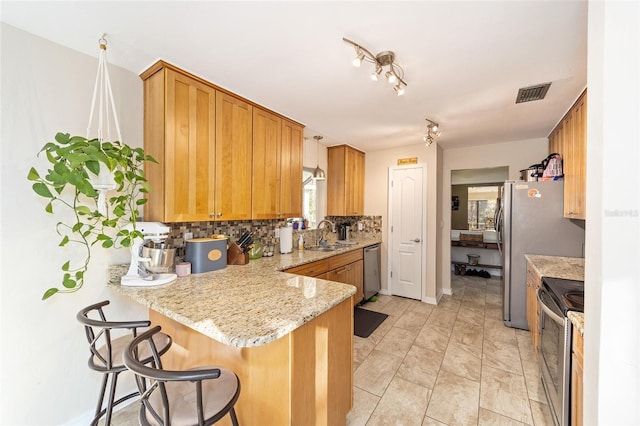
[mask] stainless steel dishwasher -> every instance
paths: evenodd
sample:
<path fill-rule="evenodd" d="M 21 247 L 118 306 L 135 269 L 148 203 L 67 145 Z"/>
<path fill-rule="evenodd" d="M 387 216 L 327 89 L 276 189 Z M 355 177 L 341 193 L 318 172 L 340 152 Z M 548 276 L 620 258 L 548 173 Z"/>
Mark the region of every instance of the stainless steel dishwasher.
<path fill-rule="evenodd" d="M 377 294 L 381 288 L 381 274 L 380 276 L 381 263 L 380 244 L 376 244 L 364 248 L 364 281 L 363 285 L 364 297 L 364 301 L 368 300 L 373 296 Z"/>

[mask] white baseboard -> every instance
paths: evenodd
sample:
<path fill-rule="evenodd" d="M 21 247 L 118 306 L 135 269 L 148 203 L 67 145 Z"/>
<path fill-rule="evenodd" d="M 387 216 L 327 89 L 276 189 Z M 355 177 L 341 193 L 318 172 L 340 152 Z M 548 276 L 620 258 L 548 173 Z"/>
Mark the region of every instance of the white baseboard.
<path fill-rule="evenodd" d="M 421 301 L 428 304 L 437 305 L 437 299 L 435 298 L 428 297 L 424 297 Z"/>
<path fill-rule="evenodd" d="M 389 289 L 380 289 L 378 293 L 384 295 L 390 295 L 389 291 L 387 290 Z"/>
<path fill-rule="evenodd" d="M 453 295 L 453 293 L 452 288 L 443 288 L 442 290 L 445 295 L 449 295 L 449 296 Z"/>

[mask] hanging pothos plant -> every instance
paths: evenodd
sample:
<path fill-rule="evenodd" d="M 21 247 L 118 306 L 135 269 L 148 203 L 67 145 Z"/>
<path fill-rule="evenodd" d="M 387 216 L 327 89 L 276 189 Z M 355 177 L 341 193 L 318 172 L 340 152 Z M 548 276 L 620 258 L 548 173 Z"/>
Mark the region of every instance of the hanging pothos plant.
<path fill-rule="evenodd" d="M 45 291 L 42 298 L 44 300 L 57 293 L 70 293 L 76 291 L 82 287 L 91 256 L 91 247 L 99 243 L 105 248 L 131 247 L 134 238 L 142 238 L 142 234 L 134 227 L 139 214 L 137 209 L 148 201 L 141 195 L 149 192 L 151 188 L 146 179 L 143 167 L 146 161 L 157 163 L 155 159 L 145 153 L 142 148 L 132 148 L 120 142 L 110 142 L 59 133 L 55 137 L 55 142 L 46 143 L 40 152 L 44 152 L 51 165 L 43 178 L 34 167 L 29 171 L 28 179 L 34 182 L 32 187 L 37 194 L 49 200 L 45 208 L 46 212 L 51 214 L 59 207 L 69 209 L 72 215 L 70 220 L 57 222 L 56 229 L 61 238 L 59 246 L 65 246 L 70 243 L 76 243 L 82 246 L 86 252 L 84 260 L 78 265 L 72 265 L 70 260 L 62 265 L 62 288 L 52 287 Z M 107 199 L 107 208 L 101 213 L 99 206 L 100 193 L 92 182 L 104 168 L 113 173 L 116 195 Z"/>

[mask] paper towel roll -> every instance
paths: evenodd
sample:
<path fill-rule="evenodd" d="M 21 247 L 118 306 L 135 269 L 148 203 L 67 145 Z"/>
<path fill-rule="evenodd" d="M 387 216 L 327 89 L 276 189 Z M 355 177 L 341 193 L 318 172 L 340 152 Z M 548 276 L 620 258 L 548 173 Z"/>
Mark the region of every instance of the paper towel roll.
<path fill-rule="evenodd" d="M 292 227 L 281 227 L 279 232 L 280 240 L 280 253 L 284 254 L 292 252 Z"/>

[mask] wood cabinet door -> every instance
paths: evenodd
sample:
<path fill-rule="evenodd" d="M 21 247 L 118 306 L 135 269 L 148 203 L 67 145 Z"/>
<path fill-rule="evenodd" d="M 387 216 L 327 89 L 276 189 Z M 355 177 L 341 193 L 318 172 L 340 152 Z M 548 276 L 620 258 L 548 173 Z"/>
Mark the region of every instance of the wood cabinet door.
<path fill-rule="evenodd" d="M 583 346 L 584 344 L 583 337 L 577 329 L 573 327 L 572 357 L 571 370 L 571 424 L 573 426 L 583 426 L 583 398 L 584 394 L 583 379 L 583 369 L 584 351 Z"/>
<path fill-rule="evenodd" d="M 228 94 L 218 91 L 216 95 L 216 155 L 215 178 L 215 220 L 246 220 L 251 218 L 251 206 L 252 196 L 251 192 L 252 146 L 252 137 L 253 107 L 249 104 Z"/>
<path fill-rule="evenodd" d="M 347 283 L 354 285 L 356 288 L 356 292 L 353 298 L 354 300 L 354 305 L 358 304 L 364 298 L 363 285 L 363 272 L 364 274 L 363 268 L 364 264 L 363 260 L 359 260 L 354 262 L 349 265 L 349 282 Z"/>
<path fill-rule="evenodd" d="M 278 218 L 281 187 L 281 139 L 282 121 L 280 117 L 258 108 L 254 108 L 253 115 L 253 138 L 252 215 L 252 219 L 273 219 Z"/>
<path fill-rule="evenodd" d="M 347 147 L 346 152 L 345 188 L 346 189 L 345 196 L 345 215 L 362 215 L 364 210 L 364 153 Z"/>
<path fill-rule="evenodd" d="M 215 98 L 216 94 L 214 89 L 202 83 L 167 68 L 166 73 L 165 126 L 164 177 L 165 181 L 164 196 L 165 212 L 163 221 L 172 222 L 195 221 L 208 221 L 214 208 L 215 156 L 215 119 L 216 107 Z"/>
<path fill-rule="evenodd" d="M 303 127 L 291 122 L 287 120 L 282 120 L 281 152 L 280 189 L 280 196 L 279 217 L 302 217 L 302 196 L 303 142 Z"/>
<path fill-rule="evenodd" d="M 327 210 L 327 215 L 345 216 L 364 215 L 364 180 L 365 154 L 348 146 L 345 145 L 341 146 L 328 148 L 328 168 L 327 187 L 328 191 Z"/>
<path fill-rule="evenodd" d="M 526 281 L 527 289 L 526 293 L 527 295 L 527 303 L 526 307 L 527 311 L 527 320 L 535 350 L 538 352 L 540 344 L 540 331 L 539 327 L 540 315 L 540 308 L 537 299 L 537 291 L 541 284 L 541 278 L 532 267 L 529 261 L 527 261 L 527 274 Z"/>
<path fill-rule="evenodd" d="M 346 157 L 346 146 L 328 147 L 327 191 L 327 215 L 332 216 L 340 216 L 345 215 L 346 208 L 345 201 L 345 191 L 346 169 L 345 165 Z"/>
<path fill-rule="evenodd" d="M 586 134 L 587 126 L 586 122 L 587 118 L 586 93 L 578 101 L 572 110 L 572 155 L 573 159 L 572 164 L 572 179 L 571 186 L 573 193 L 573 203 L 567 217 L 578 219 L 586 219 L 586 144 L 587 138 Z"/>

